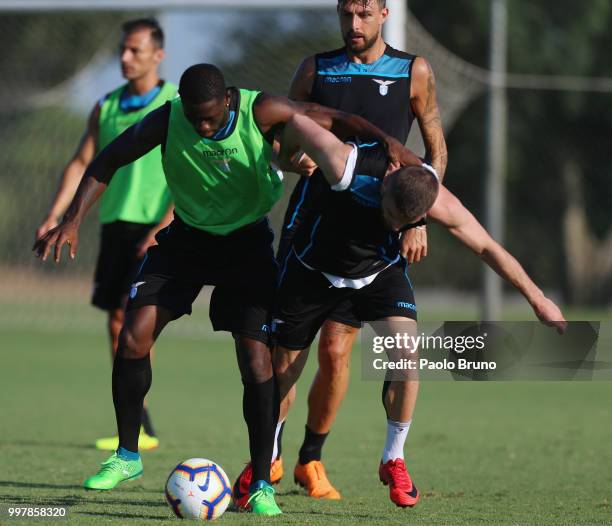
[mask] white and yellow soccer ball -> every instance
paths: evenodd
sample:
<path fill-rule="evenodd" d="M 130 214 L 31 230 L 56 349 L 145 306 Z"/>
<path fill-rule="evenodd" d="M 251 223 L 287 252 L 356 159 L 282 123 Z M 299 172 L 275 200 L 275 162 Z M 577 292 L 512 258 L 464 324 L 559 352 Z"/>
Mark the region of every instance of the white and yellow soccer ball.
<path fill-rule="evenodd" d="M 231 499 L 231 488 L 229 480 L 223 469 L 213 461 L 202 458 L 191 458 L 177 465 L 170 474 L 166 483 L 165 492 L 167 501 L 177 516 L 183 518 L 210 520 L 220 517 L 226 509 Z"/>

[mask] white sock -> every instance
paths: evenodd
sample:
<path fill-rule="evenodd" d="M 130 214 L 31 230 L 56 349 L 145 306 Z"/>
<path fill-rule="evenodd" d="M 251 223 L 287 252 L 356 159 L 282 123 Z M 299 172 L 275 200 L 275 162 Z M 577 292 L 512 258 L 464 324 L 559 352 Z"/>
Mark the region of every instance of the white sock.
<path fill-rule="evenodd" d="M 276 427 L 272 457 L 271 462 L 273 462 L 276 460 L 278 453 L 278 439 L 279 435 L 282 425 L 285 421 L 283 420 L 277 423 Z"/>
<path fill-rule="evenodd" d="M 404 446 L 412 420 L 405 423 L 387 420 L 387 429 L 386 440 L 383 452 L 382 459 L 383 464 L 389 462 L 387 461 L 398 459 L 396 458 L 404 459 Z"/>

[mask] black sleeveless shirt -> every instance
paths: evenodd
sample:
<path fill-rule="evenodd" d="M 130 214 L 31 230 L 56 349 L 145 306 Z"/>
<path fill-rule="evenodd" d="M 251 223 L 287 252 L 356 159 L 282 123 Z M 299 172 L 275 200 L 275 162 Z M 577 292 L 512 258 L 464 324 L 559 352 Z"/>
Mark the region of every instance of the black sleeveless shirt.
<path fill-rule="evenodd" d="M 394 49 L 387 44 L 384 54 L 372 64 L 359 64 L 351 61 L 345 48 L 314 55 L 316 72 L 309 101 L 361 116 L 401 142 L 406 143 L 414 118 L 410 97 L 410 90 L 412 67 L 417 56 Z M 308 222 L 316 212 L 317 200 L 317 189 L 325 185 L 307 185 L 308 178 L 302 177 L 292 192 L 285 215 L 277 257 L 282 266 L 289 253 L 295 233 L 302 222 Z"/>
<path fill-rule="evenodd" d="M 411 71 L 415 56 L 395 49 L 387 45 L 384 54 L 372 64 L 361 64 L 353 62 L 349 59 L 345 48 L 315 55 L 316 71 L 310 101 L 361 116 L 401 142 L 406 143 L 414 117 L 410 99 Z"/>
<path fill-rule="evenodd" d="M 399 233 L 391 230 L 384 224 L 381 211 L 381 187 L 388 165 L 384 148 L 376 142 L 356 144 L 357 154 L 355 166 L 350 176 L 350 183 L 345 190 L 332 190 L 319 169 L 307 182 L 308 186 L 316 195 L 316 202 L 311 213 L 304 215 L 302 222 L 294 237 L 293 248 L 299 259 L 309 267 L 341 277 L 355 279 L 367 277 L 400 260 L 399 249 Z"/>

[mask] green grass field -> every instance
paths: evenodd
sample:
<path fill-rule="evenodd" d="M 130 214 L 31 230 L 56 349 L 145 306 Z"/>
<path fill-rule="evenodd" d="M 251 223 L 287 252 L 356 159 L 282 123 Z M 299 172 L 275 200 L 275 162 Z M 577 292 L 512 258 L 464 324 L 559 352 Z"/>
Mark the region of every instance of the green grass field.
<path fill-rule="evenodd" d="M 320 502 L 309 499 L 294 486 L 291 473 L 302 437 L 305 418 L 305 393 L 315 367 L 312 359 L 298 389 L 298 401 L 285 429 L 284 452 L 286 476 L 278 488 L 278 501 L 285 513 L 279 518 L 265 520 L 229 511 L 219 521 L 222 525 L 264 523 L 317 525 L 350 524 L 612 524 L 612 382 L 471 383 L 424 382 L 406 449 L 407 464 L 424 497 L 415 509 L 398 509 L 390 503 L 386 489 L 378 482 L 377 467 L 384 439 L 385 421 L 377 383 L 361 381 L 356 359 L 350 391 L 326 446 L 324 458 L 330 477 L 345 497 L 341 502 Z M 154 381 L 150 396 L 153 419 L 162 442 L 160 449 L 143 454 L 145 477 L 106 493 L 85 492 L 80 486 L 84 478 L 94 472 L 106 455 L 90 447 L 96 437 L 114 433 L 114 417 L 110 395 L 110 362 L 103 333 L 3 329 L 0 376 L 2 395 L 0 433 L 0 506 L 69 506 L 68 517 L 52 523 L 137 525 L 177 523 L 163 497 L 164 482 L 171 469 L 180 461 L 198 455 L 216 460 L 233 480 L 247 458 L 246 430 L 241 413 L 241 385 L 230 340 L 200 340 L 172 335 L 161 338 L 154 368 Z M 39 524 L 43 521 L 8 520 L 4 511 L 0 524 Z M 201 323 L 195 316 L 188 323 Z"/>

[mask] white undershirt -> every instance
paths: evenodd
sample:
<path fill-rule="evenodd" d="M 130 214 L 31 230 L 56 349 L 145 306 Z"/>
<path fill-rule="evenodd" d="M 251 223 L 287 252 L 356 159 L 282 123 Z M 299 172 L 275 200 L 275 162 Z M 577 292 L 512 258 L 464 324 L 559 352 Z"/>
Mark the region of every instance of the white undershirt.
<path fill-rule="evenodd" d="M 347 288 L 360 289 L 372 283 L 376 277 L 390 266 L 396 263 L 400 258 L 399 254 L 395 259 L 382 269 L 370 275 L 361 278 L 353 279 L 348 278 L 335 275 L 321 271 L 320 272 L 326 277 L 333 287 L 338 288 Z M 317 271 L 318 270 L 305 263 L 294 250 L 294 253 L 303 266 L 310 270 Z"/>
<path fill-rule="evenodd" d="M 343 277 L 320 271 L 335 288 L 347 288 L 360 289 L 372 283 L 379 274 L 400 260 L 399 255 L 386 266 L 377 272 L 365 277 L 354 279 Z M 358 146 L 354 143 L 348 142 L 353 148 L 348 157 L 343 175 L 339 182 L 331 186 L 332 191 L 345 191 L 350 185 L 352 181 L 358 155 Z M 423 162 L 422 166 L 435 176 L 439 182 L 439 177 L 435 169 L 429 165 Z M 319 270 L 310 266 L 303 261 L 294 250 L 294 253 L 298 259 L 304 266 L 310 270 Z"/>
<path fill-rule="evenodd" d="M 346 144 L 350 144 L 353 148 L 349 155 L 348 155 L 343 175 L 339 182 L 331 186 L 332 191 L 343 191 L 349 188 L 352 181 L 354 172 L 356 165 L 358 154 L 358 148 L 356 144 L 351 142 L 347 142 Z"/>

